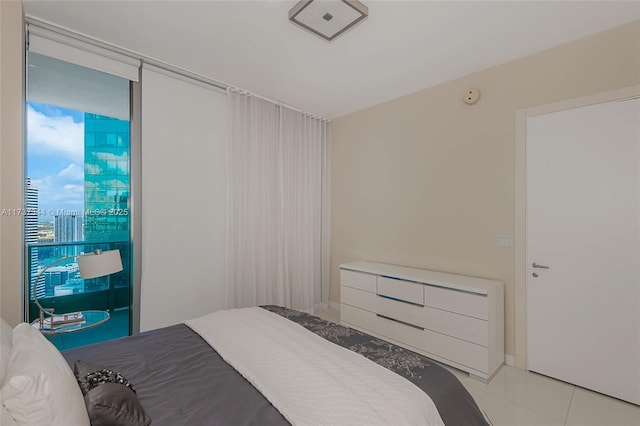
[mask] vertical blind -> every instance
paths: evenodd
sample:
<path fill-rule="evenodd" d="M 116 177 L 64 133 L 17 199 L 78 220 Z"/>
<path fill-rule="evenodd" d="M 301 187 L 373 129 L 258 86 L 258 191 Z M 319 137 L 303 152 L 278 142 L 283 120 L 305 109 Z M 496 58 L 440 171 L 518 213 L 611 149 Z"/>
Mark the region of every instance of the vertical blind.
<path fill-rule="evenodd" d="M 144 64 L 142 71 L 143 86 L 142 95 L 142 267 L 140 327 L 142 331 L 178 323 L 225 307 L 226 253 L 227 170 L 226 156 L 229 113 L 226 95 L 220 91 L 162 69 Z"/>

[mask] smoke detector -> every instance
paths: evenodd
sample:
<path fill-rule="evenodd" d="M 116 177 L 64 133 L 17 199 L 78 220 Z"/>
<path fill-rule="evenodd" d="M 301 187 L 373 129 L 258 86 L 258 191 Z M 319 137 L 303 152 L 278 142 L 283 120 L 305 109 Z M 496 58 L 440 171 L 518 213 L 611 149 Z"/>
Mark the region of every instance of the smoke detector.
<path fill-rule="evenodd" d="M 466 104 L 471 105 L 475 104 L 480 98 L 480 90 L 476 88 L 471 88 L 466 91 L 463 99 Z"/>

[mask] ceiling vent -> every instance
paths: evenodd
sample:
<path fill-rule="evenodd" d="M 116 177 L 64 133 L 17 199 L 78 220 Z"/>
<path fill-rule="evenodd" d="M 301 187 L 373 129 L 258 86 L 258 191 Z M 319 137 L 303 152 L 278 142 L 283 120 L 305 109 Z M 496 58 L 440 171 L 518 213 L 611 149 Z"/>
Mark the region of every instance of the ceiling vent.
<path fill-rule="evenodd" d="M 368 7 L 356 0 L 341 0 L 337 1 L 317 0 L 301 0 L 289 12 L 289 20 L 299 26 L 328 41 L 331 41 L 355 26 L 368 17 Z"/>

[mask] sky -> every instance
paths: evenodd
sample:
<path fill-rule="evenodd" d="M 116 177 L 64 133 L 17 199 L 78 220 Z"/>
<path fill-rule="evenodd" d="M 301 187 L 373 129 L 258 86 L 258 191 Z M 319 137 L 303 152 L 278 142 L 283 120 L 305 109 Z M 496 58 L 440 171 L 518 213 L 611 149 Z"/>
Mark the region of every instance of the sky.
<path fill-rule="evenodd" d="M 84 204 L 84 113 L 40 103 L 27 102 L 27 170 L 25 175 L 30 178 L 38 190 L 39 202 L 38 208 L 42 212 L 39 218 L 40 222 L 54 220 L 50 212 L 61 209 L 83 211 Z"/>

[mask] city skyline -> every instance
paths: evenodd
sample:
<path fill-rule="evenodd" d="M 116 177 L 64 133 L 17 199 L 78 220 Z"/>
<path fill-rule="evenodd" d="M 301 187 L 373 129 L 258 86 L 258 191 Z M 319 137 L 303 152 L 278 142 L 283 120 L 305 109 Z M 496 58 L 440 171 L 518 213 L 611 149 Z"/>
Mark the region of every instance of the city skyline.
<path fill-rule="evenodd" d="M 24 215 L 26 256 L 25 261 L 25 297 L 31 296 L 28 305 L 28 317 L 31 322 L 40 314 L 30 290 L 36 276 L 41 273 L 41 280 L 35 285 L 36 293 L 43 306 L 62 312 L 90 310 L 122 311 L 125 318 L 130 304 L 131 263 L 129 233 L 129 137 L 130 84 L 127 80 L 29 51 L 27 73 L 25 152 L 25 201 L 31 193 L 31 202 L 7 211 L 6 215 Z M 123 265 L 123 272 L 84 280 L 79 274 L 77 255 L 99 250 L 119 250 Z M 118 335 L 128 335 L 130 321 L 123 320 L 118 325 Z M 61 78 L 68 83 L 64 90 L 50 90 Z"/>
<path fill-rule="evenodd" d="M 29 246 L 30 286 L 43 265 L 52 263 L 52 259 L 76 255 L 86 250 L 91 242 L 118 241 L 129 241 L 129 168 L 130 130 L 128 121 L 86 112 L 81 112 L 50 105 L 28 102 L 28 112 L 27 177 L 25 181 L 25 241 Z M 76 269 L 68 269 L 74 262 L 69 262 L 46 271 L 36 288 L 37 297 L 52 297 L 104 289 L 105 280 L 90 280 L 88 284 L 78 278 Z M 122 286 L 122 279 L 128 287 L 128 277 L 114 277 L 115 286 Z M 128 258 L 124 256 L 123 263 L 128 271 Z M 126 253 L 126 244 L 119 250 Z"/>
<path fill-rule="evenodd" d="M 38 217 L 40 222 L 47 221 L 53 222 L 56 214 L 68 211 L 84 211 L 84 113 L 60 107 L 32 102 L 27 102 L 27 175 L 31 180 L 33 186 L 38 189 Z"/>
<path fill-rule="evenodd" d="M 54 227 L 53 237 L 55 242 L 89 240 L 128 240 L 129 226 L 129 154 L 130 138 L 128 121 L 36 102 L 27 102 L 28 121 L 27 170 L 32 187 L 36 188 L 38 196 L 37 223 L 52 222 Z M 79 226 L 78 221 L 82 223 L 82 231 L 77 229 L 70 234 L 68 230 Z"/>
<path fill-rule="evenodd" d="M 38 228 L 38 219 L 37 215 L 39 194 L 38 189 L 33 186 L 31 180 L 28 176 L 25 180 L 25 197 L 27 213 L 25 216 L 25 240 L 27 244 L 39 243 Z M 39 265 L 38 266 L 39 253 L 38 248 L 35 247 L 30 249 L 29 256 L 29 272 L 30 278 L 29 283 L 31 290 L 34 286 L 38 271 Z M 36 293 L 38 297 L 44 296 L 44 282 L 41 280 L 36 287 Z"/>

